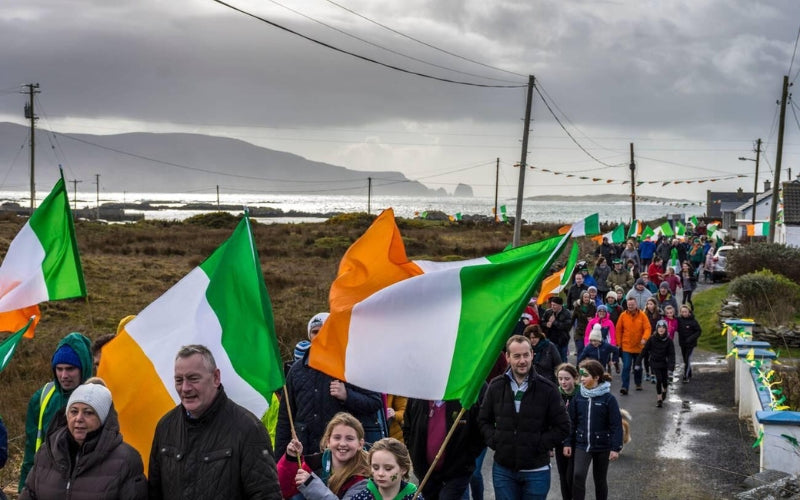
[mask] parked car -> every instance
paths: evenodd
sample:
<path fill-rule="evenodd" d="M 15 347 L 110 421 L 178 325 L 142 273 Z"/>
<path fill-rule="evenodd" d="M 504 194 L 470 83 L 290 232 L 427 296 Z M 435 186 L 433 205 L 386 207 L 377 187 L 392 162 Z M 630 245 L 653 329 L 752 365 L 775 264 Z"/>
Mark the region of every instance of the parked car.
<path fill-rule="evenodd" d="M 713 260 L 714 263 L 711 275 L 712 282 L 723 281 L 727 279 L 727 256 L 728 252 L 738 247 L 738 245 L 723 245 L 717 249 L 714 255 Z"/>

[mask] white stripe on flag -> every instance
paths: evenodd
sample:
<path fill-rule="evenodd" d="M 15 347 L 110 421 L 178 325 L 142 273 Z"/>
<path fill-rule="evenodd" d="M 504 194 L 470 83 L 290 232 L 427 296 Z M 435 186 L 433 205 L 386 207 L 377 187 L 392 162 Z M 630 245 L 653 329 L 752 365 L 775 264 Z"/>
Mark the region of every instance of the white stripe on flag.
<path fill-rule="evenodd" d="M 432 400 L 440 399 L 444 394 L 449 377 L 461 312 L 461 294 L 460 269 L 455 268 L 431 274 L 409 278 L 379 291 L 355 306 L 351 314 L 348 345 L 346 351 L 345 378 L 356 386 L 394 387 L 394 394 Z M 405 373 L 398 373 L 389 367 L 407 366 Z M 408 314 L 416 310 L 419 314 Z"/>
<path fill-rule="evenodd" d="M 2 271 L 0 275 L 0 312 L 6 312 L 37 304 L 48 300 L 48 293 L 42 270 L 42 263 L 45 257 L 45 252 L 32 228 L 26 223 L 12 242 L 2 263 Z"/>

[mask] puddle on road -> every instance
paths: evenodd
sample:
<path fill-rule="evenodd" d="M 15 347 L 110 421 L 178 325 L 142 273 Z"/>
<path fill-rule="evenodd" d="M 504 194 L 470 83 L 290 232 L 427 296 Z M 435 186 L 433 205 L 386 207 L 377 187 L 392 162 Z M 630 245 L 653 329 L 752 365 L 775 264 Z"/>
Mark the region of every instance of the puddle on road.
<path fill-rule="evenodd" d="M 719 411 L 713 405 L 692 402 L 681 398 L 679 393 L 670 392 L 667 399 L 669 407 L 675 409 L 672 418 L 669 422 L 667 431 L 664 435 L 667 441 L 661 444 L 656 454 L 659 458 L 676 459 L 692 459 L 690 445 L 698 439 L 708 434 L 708 433 L 692 427 L 692 421 L 696 415 Z"/>

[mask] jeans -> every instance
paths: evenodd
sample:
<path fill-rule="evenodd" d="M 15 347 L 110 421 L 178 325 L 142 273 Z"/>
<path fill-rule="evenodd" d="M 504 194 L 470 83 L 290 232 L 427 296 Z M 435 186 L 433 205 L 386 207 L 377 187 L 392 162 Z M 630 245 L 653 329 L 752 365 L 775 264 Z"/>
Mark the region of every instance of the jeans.
<path fill-rule="evenodd" d="M 577 500 L 581 500 L 585 498 L 586 488 L 586 483 L 590 462 L 592 466 L 592 472 L 595 485 L 595 496 L 596 500 L 607 500 L 608 494 L 607 474 L 609 465 L 609 451 L 588 452 L 578 448 L 573 449 L 574 455 L 573 499 Z"/>
<path fill-rule="evenodd" d="M 568 352 L 569 348 L 569 344 L 567 340 L 567 343 L 563 345 L 559 345 L 558 348 L 560 356 L 561 356 L 562 362 L 567 362 Z"/>
<path fill-rule="evenodd" d="M 634 382 L 636 386 L 641 385 L 642 381 L 642 370 L 640 353 L 623 352 L 622 355 L 623 364 L 622 373 L 622 388 L 628 390 L 630 383 L 630 373 L 631 367 L 633 367 L 634 375 Z"/>
<path fill-rule="evenodd" d="M 694 346 L 681 345 L 681 350 L 684 366 L 684 370 L 683 379 L 689 379 L 692 377 L 691 360 L 691 356 L 694 349 Z"/>
<path fill-rule="evenodd" d="M 475 466 L 475 470 L 470 478 L 469 483 L 470 488 L 467 489 L 462 497 L 462 500 L 470 500 L 470 489 L 472 494 L 472 500 L 483 500 L 484 496 L 484 483 L 481 469 L 487 452 L 487 448 L 484 448 L 480 455 L 476 459 Z"/>
<path fill-rule="evenodd" d="M 444 481 L 434 472 L 429 479 L 421 493 L 423 498 L 437 498 L 440 500 L 461 500 L 464 494 L 468 491 L 471 474 L 467 474 Z"/>
<path fill-rule="evenodd" d="M 516 472 L 494 463 L 493 466 L 493 484 L 495 492 L 495 499 L 500 500 L 546 500 L 550 487 L 550 476 L 551 474 L 549 469 L 532 472 Z"/>
<path fill-rule="evenodd" d="M 576 350 L 576 360 L 580 358 L 581 354 L 584 349 L 584 340 L 582 336 L 581 338 L 577 339 L 579 338 L 574 339 L 574 343 Z M 563 362 L 566 362 L 566 359 L 562 359 Z"/>

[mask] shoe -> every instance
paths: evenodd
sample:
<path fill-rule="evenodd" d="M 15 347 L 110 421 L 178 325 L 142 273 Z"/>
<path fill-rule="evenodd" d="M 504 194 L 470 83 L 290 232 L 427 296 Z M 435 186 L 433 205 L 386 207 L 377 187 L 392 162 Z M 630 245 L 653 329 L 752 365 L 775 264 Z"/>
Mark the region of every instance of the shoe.
<path fill-rule="evenodd" d="M 618 362 L 614 364 L 615 368 L 616 374 L 620 374 L 620 372 L 621 372 L 619 363 Z"/>
<path fill-rule="evenodd" d="M 620 394 L 623 395 L 627 395 L 628 393 L 628 389 L 624 388 L 621 388 L 620 390 Z"/>
<path fill-rule="evenodd" d="M 656 378 L 654 377 L 651 378 L 651 383 L 654 384 L 656 383 Z"/>
<path fill-rule="evenodd" d="M 682 380 L 683 383 L 686 384 L 690 381 L 689 380 L 687 377 L 684 377 Z"/>
<path fill-rule="evenodd" d="M 640 385 L 636 385 L 636 386 L 635 390 L 638 391 L 642 391 L 642 386 Z"/>
<path fill-rule="evenodd" d="M 663 407 L 663 403 L 662 400 L 657 400 L 656 406 L 660 408 Z"/>

